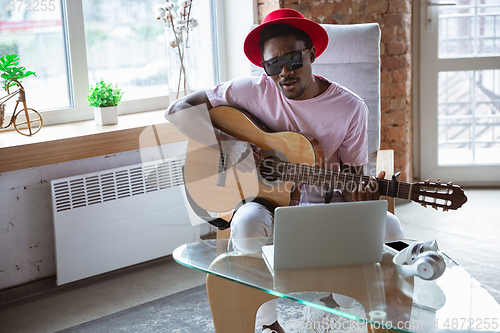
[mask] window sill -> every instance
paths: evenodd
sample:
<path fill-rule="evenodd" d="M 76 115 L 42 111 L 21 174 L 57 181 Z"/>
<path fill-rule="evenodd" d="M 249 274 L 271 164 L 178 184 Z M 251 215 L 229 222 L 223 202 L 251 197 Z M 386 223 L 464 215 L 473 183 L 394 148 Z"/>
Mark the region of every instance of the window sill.
<path fill-rule="evenodd" d="M 36 134 L 30 137 L 23 136 L 15 131 L 0 131 L 0 173 L 87 158 L 111 154 L 153 146 L 158 144 L 153 140 L 139 144 L 139 136 L 146 127 L 153 125 L 162 133 L 161 142 L 163 144 L 187 140 L 188 139 L 163 117 L 165 110 L 160 110 L 133 114 L 121 115 L 117 125 L 100 126 L 95 124 L 94 120 L 90 120 L 57 125 L 45 126 Z"/>

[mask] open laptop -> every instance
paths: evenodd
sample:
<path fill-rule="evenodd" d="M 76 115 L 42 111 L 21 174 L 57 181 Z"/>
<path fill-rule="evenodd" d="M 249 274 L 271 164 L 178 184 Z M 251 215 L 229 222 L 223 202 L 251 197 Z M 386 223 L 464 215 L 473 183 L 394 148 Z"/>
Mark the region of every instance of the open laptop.
<path fill-rule="evenodd" d="M 264 259 L 272 270 L 285 270 L 309 268 L 328 267 L 367 264 L 380 262 L 382 258 L 388 201 L 382 200 L 338 203 L 304 206 L 279 207 L 275 209 L 274 223 L 274 245 L 264 246 L 262 250 Z"/>

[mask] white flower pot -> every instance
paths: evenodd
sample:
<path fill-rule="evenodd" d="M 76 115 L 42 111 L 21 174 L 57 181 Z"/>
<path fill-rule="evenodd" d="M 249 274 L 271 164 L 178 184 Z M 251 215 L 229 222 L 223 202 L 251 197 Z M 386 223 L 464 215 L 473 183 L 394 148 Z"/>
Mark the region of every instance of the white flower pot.
<path fill-rule="evenodd" d="M 110 125 L 117 124 L 118 122 L 118 107 L 116 106 L 113 106 L 109 107 L 94 107 L 94 117 L 96 124 L 101 125 Z"/>

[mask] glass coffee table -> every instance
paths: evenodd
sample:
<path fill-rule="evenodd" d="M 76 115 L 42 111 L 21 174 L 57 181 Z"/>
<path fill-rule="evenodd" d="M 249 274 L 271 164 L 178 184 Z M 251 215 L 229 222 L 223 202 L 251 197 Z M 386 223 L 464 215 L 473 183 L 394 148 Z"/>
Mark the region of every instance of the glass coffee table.
<path fill-rule="evenodd" d="M 255 329 L 255 316 L 260 305 L 269 300 L 282 297 L 349 319 L 344 321 L 353 324 L 348 327 L 360 327 L 356 332 L 391 332 L 500 332 L 500 306 L 490 294 L 462 268 L 444 253 L 447 269 L 441 277 L 433 281 L 426 281 L 416 277 L 401 277 L 395 272 L 392 261 L 393 254 L 389 252 L 384 253 L 382 261 L 376 264 L 328 268 L 276 271 L 269 269 L 261 254 L 261 247 L 272 242 L 272 239 L 254 238 L 246 240 L 254 252 L 228 251 L 228 239 L 207 240 L 186 244 L 177 248 L 173 254 L 174 259 L 182 265 L 208 273 L 207 278 L 207 291 L 216 333 L 253 333 Z M 317 302 L 318 291 L 347 296 L 356 300 L 346 307 L 331 308 Z M 323 326 L 335 324 L 322 322 Z"/>

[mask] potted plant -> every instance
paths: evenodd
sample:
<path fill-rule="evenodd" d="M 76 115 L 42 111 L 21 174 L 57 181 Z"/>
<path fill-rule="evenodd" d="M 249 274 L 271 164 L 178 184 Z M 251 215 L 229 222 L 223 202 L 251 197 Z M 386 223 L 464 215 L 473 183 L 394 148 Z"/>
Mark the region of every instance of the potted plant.
<path fill-rule="evenodd" d="M 111 83 L 107 83 L 102 80 L 96 84 L 95 87 L 91 85 L 89 87 L 87 99 L 94 108 L 94 116 L 95 120 L 98 125 L 108 125 L 117 124 L 118 120 L 118 111 L 117 107 L 121 100 L 123 93 L 117 86 L 115 83 L 114 87 Z"/>

